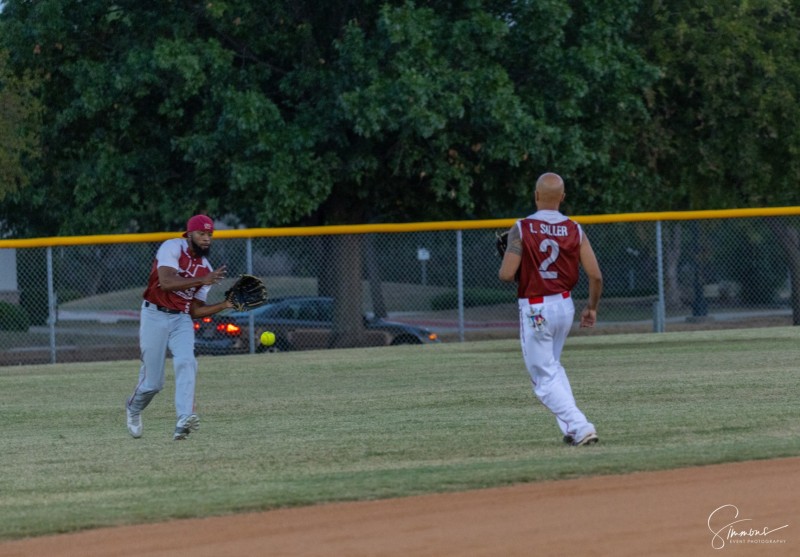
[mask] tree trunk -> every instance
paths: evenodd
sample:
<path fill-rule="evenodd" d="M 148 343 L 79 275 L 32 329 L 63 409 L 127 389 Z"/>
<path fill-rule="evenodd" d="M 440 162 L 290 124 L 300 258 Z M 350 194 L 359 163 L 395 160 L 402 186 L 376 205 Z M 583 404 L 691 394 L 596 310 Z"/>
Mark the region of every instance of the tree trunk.
<path fill-rule="evenodd" d="M 318 262 L 317 271 L 317 295 L 327 297 L 336 297 L 335 286 L 336 281 L 335 270 L 331 264 L 331 258 L 334 240 L 333 236 L 316 236 L 313 242 L 314 260 Z"/>
<path fill-rule="evenodd" d="M 362 302 L 362 258 L 361 253 L 362 235 L 338 235 L 331 238 L 332 248 L 329 253 L 328 266 L 335 278 L 330 285 L 333 289 L 334 305 L 334 320 L 332 333 L 329 342 L 329 348 L 341 348 L 363 346 L 365 342 Z"/>
<path fill-rule="evenodd" d="M 370 343 L 364 322 L 362 281 L 363 275 L 363 235 L 357 234 L 329 235 L 322 244 L 324 251 L 322 260 L 324 268 L 320 269 L 319 291 L 333 298 L 333 325 L 328 344 L 330 348 L 340 348 L 366 346 Z M 334 191 L 322 210 L 325 224 L 339 224 L 365 221 L 364 204 L 354 199 L 345 192 Z"/>
<path fill-rule="evenodd" d="M 365 250 L 364 254 L 368 276 L 373 312 L 376 318 L 383 318 L 387 317 L 387 311 L 382 290 L 382 283 L 375 245 L 375 235 L 371 234 L 365 238 Z"/>
<path fill-rule="evenodd" d="M 683 306 L 679 280 L 679 267 L 682 250 L 682 224 L 678 220 L 671 228 L 670 233 L 664 235 L 665 241 L 665 304 L 667 308 L 677 309 Z"/>
<path fill-rule="evenodd" d="M 788 224 L 785 218 L 775 217 L 765 219 L 767 224 L 786 253 L 790 276 L 790 285 L 791 289 L 790 302 L 792 310 L 792 325 L 796 326 L 800 325 L 800 231 Z"/>
<path fill-rule="evenodd" d="M 705 281 L 705 251 L 702 247 L 702 243 L 700 225 L 697 221 L 693 221 L 690 226 L 692 251 L 693 271 L 693 282 L 692 287 L 693 291 L 692 312 L 692 317 L 697 318 L 703 318 L 707 316 L 708 312 L 708 305 L 704 295 L 703 288 Z"/>

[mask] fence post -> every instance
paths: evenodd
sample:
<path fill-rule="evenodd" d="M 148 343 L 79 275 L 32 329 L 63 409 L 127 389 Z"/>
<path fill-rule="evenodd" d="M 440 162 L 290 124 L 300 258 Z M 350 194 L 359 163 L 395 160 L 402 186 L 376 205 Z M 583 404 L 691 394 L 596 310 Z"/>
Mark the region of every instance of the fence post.
<path fill-rule="evenodd" d="M 653 332 L 659 333 L 663 333 L 665 329 L 665 302 L 664 279 L 663 256 L 662 227 L 662 221 L 656 221 L 656 243 L 658 286 L 658 299 L 654 305 L 654 325 Z"/>
<path fill-rule="evenodd" d="M 52 365 L 56 363 L 57 359 L 55 328 L 56 322 L 56 313 L 57 309 L 55 292 L 53 284 L 54 280 L 52 250 L 52 246 L 47 246 L 46 251 L 47 277 L 48 307 L 48 321 L 51 361 Z"/>
<path fill-rule="evenodd" d="M 256 344 L 254 326 L 254 316 L 252 312 L 248 312 L 249 349 L 250 355 L 255 353 Z M 252 238 L 248 237 L 246 240 L 246 270 L 247 274 L 253 274 L 253 263 L 252 242 Z"/>
<path fill-rule="evenodd" d="M 463 264 L 463 244 L 462 231 L 457 229 L 456 234 L 457 262 L 457 281 L 458 303 L 458 319 L 459 341 L 463 343 L 465 339 L 464 322 L 464 289 L 463 285 L 464 281 Z"/>

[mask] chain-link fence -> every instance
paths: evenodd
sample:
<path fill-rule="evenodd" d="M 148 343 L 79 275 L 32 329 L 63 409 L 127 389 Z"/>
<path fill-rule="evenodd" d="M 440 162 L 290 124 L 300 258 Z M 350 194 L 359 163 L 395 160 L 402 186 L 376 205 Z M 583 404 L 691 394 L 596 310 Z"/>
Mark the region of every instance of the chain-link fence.
<path fill-rule="evenodd" d="M 252 237 L 226 237 L 226 231 L 217 231 L 209 258 L 215 266 L 227 265 L 229 278 L 211 291 L 210 302 L 218 301 L 237 274 L 248 272 L 264 278 L 272 298 L 305 297 L 281 315 L 282 326 L 322 330 L 333 328 L 333 313 L 328 307 L 310 323 L 301 306 L 346 296 L 360 298 L 365 327 L 386 331 L 379 343 L 398 342 L 400 329 L 424 341 L 431 332 L 443 343 L 518 336 L 515 286 L 498 281 L 499 258 L 494 253 L 494 233 L 509 221 L 469 222 L 470 228 L 359 233 L 359 226 L 349 233 Z M 792 324 L 791 260 L 800 261 L 796 252 L 800 217 L 790 213 L 782 217 L 764 216 L 583 224 L 599 258 L 604 277 L 604 290 L 595 330 L 576 330 L 574 335 L 762 326 Z M 74 245 L 14 248 L 0 240 L 0 365 L 51 362 L 138 358 L 138 323 L 142 294 L 159 242 L 79 244 Z M 579 313 L 588 291 L 584 276 L 572 293 Z M 244 352 L 257 350 L 252 338 L 237 347 Z M 305 347 L 325 347 L 319 342 Z"/>

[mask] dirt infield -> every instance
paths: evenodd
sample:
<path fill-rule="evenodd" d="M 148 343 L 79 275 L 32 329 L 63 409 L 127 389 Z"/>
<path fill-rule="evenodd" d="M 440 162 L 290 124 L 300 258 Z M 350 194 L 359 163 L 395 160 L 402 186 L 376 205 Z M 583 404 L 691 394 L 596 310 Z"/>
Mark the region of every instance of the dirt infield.
<path fill-rule="evenodd" d="M 800 507 L 796 490 L 800 482 L 800 458 L 794 458 L 548 482 L 441 495 L 431 495 L 370 502 L 331 504 L 242 515 L 113 528 L 2 543 L 0 557 L 123 557 L 334 556 L 338 557 L 479 556 L 647 556 L 754 555 L 766 557 L 800 555 Z"/>

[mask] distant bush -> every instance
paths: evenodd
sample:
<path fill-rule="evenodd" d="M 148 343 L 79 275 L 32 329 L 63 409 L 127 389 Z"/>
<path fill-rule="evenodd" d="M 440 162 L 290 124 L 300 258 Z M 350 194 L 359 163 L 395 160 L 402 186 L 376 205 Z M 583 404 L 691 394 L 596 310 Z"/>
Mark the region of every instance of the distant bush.
<path fill-rule="evenodd" d="M 48 297 L 47 288 L 36 287 L 22 288 L 20 295 L 20 306 L 23 308 L 33 325 L 46 325 L 49 314 Z"/>
<path fill-rule="evenodd" d="M 473 288 L 468 288 L 464 290 L 464 307 L 471 307 L 485 305 L 491 305 L 503 303 L 513 303 L 516 299 L 515 293 L 505 290 Z M 441 310 L 454 309 L 458 307 L 458 291 L 451 291 L 435 296 L 431 298 L 431 308 L 434 310 Z"/>
<path fill-rule="evenodd" d="M 64 289 L 59 289 L 57 293 L 57 300 L 59 305 L 75 300 L 80 299 L 86 297 L 79 290 L 66 288 Z"/>
<path fill-rule="evenodd" d="M 0 330 L 9 331 L 27 331 L 30 325 L 30 319 L 27 312 L 21 307 L 4 302 L 0 302 Z"/>

